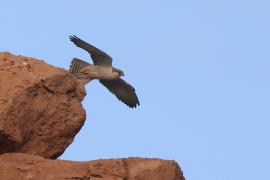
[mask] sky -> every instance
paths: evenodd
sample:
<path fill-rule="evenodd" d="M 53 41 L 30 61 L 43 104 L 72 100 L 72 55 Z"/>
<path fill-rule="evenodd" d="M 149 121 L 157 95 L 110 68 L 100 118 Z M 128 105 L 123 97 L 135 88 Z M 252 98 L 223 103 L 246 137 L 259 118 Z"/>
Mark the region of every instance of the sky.
<path fill-rule="evenodd" d="M 68 39 L 68 35 L 75 35 L 103 50 L 113 57 L 113 65 L 125 71 L 124 79 L 135 87 L 141 104 L 137 109 L 131 109 L 121 103 L 96 80 L 86 86 L 87 94 L 82 104 L 87 112 L 86 122 L 72 143 L 59 159 L 85 161 L 99 159 L 127 157 L 153 157 L 178 161 L 187 180 L 252 180 L 256 179 L 269 180 L 270 154 L 270 110 L 270 87 L 269 83 L 270 71 L 270 23 L 270 2 L 265 0 L 165 0 L 138 0 L 134 1 L 118 0 L 111 1 L 99 0 L 78 0 L 74 1 L 54 0 L 39 1 L 29 0 L 11 0 L 1 2 L 0 20 L 1 24 L 0 43 L 0 51 L 8 51 L 15 54 L 39 58 L 55 66 L 67 69 L 72 58 L 76 57 L 91 61 L 87 53 L 73 45 Z"/>

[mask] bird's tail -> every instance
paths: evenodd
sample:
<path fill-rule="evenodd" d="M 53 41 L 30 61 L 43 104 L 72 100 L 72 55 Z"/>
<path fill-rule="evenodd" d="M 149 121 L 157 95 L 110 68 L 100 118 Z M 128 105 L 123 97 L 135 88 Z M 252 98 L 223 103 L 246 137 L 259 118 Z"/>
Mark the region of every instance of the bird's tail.
<path fill-rule="evenodd" d="M 83 84 L 86 84 L 92 80 L 88 77 L 87 77 L 83 71 L 84 67 L 90 66 L 92 65 L 82 60 L 77 58 L 73 58 L 70 65 L 69 72 L 77 79 Z"/>
<path fill-rule="evenodd" d="M 77 78 L 78 79 L 83 79 L 82 73 L 82 69 L 85 67 L 90 65 L 90 64 L 84 61 L 77 58 L 73 58 L 70 65 L 69 70 L 70 73 L 74 75 L 73 76 Z"/>

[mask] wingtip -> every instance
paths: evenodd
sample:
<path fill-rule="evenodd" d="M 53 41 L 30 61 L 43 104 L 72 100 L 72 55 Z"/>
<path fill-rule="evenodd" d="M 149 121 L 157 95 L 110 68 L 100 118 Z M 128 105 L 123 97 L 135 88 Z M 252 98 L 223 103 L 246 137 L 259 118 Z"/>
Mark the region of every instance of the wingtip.
<path fill-rule="evenodd" d="M 133 107 L 136 108 L 139 106 L 140 106 L 140 104 L 139 100 L 138 100 L 135 105 L 133 105 L 132 109 Z"/>
<path fill-rule="evenodd" d="M 134 108 L 138 108 L 136 107 L 140 106 L 140 102 L 139 101 L 135 104 L 129 105 L 127 104 L 129 107 L 133 109 Z"/>
<path fill-rule="evenodd" d="M 78 38 L 78 37 L 74 35 L 70 35 L 69 38 L 72 42 L 73 41 L 80 38 Z"/>

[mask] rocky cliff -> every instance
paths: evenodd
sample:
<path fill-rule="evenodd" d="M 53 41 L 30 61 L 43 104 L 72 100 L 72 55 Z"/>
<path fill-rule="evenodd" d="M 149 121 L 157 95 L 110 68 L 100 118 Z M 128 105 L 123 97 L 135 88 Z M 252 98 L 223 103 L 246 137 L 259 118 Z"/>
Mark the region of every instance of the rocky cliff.
<path fill-rule="evenodd" d="M 9 53 L 0 53 L 0 153 L 9 152 L 22 152 L 30 154 L 40 155 L 46 158 L 56 158 L 61 155 L 73 139 L 82 126 L 85 120 L 86 114 L 81 104 L 82 99 L 85 95 L 85 91 L 67 71 L 63 69 L 57 68 L 47 64 L 42 61 L 31 58 L 20 56 L 15 56 Z"/>
<path fill-rule="evenodd" d="M 54 160 L 49 160 L 59 157 L 73 140 L 76 134 L 83 125 L 86 117 L 86 113 L 81 104 L 81 102 L 86 94 L 84 87 L 79 84 L 66 70 L 49 65 L 40 60 L 32 58 L 12 55 L 11 53 L 5 52 L 0 54 L 0 180 L 60 180 L 64 179 L 85 180 L 119 180 L 180 180 L 184 179 L 182 172 L 176 162 L 172 161 L 156 159 L 130 158 L 122 159 L 100 160 L 85 162 L 81 162 Z"/>

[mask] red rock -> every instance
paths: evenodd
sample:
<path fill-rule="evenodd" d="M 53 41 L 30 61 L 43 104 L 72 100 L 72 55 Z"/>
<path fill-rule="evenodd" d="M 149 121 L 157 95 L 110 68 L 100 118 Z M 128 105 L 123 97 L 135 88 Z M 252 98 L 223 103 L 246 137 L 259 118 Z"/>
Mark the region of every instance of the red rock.
<path fill-rule="evenodd" d="M 86 180 L 183 180 L 185 179 L 181 170 L 175 161 L 155 159 L 137 158 L 116 159 L 102 160 L 98 160 L 86 162 L 81 162 L 57 160 L 47 160 L 42 157 L 18 153 L 9 153 L 0 155 L 0 175 L 1 179 L 10 180 Z"/>
<path fill-rule="evenodd" d="M 13 152 L 20 152 L 42 156 L 46 158 L 56 158 L 62 154 L 69 144 L 73 141 L 74 137 L 84 123 L 86 117 L 86 113 L 81 104 L 81 102 L 86 94 L 83 87 L 79 85 L 77 81 L 66 70 L 49 65 L 42 61 L 32 58 L 20 56 L 16 56 L 6 52 L 0 54 L 0 153 Z"/>
<path fill-rule="evenodd" d="M 99 160 L 85 162 L 81 162 L 58 160 L 48 160 L 54 159 L 61 155 L 68 146 L 73 140 L 76 134 L 84 124 L 86 114 L 81 104 L 81 102 L 86 94 L 84 89 L 72 76 L 69 72 L 63 69 L 54 67 L 34 58 L 13 55 L 9 53 L 0 53 L 0 180 L 184 180 L 184 176 L 178 164 L 174 161 L 156 159 L 134 158 Z"/>

